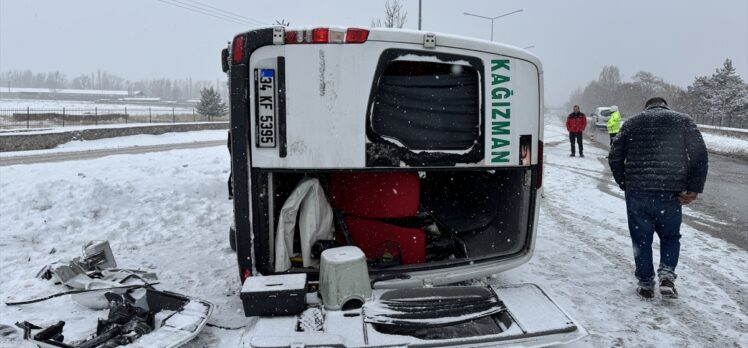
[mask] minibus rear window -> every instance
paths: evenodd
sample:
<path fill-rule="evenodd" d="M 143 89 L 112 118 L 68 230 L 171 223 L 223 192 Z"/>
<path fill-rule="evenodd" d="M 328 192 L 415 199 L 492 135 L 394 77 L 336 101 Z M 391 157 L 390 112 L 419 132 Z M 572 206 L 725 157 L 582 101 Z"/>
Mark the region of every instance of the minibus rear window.
<path fill-rule="evenodd" d="M 480 133 L 479 76 L 475 68 L 468 65 L 444 62 L 393 60 L 385 67 L 375 91 L 374 103 L 371 115 L 371 130 L 382 138 L 398 143 L 410 150 L 469 150 L 479 141 Z"/>

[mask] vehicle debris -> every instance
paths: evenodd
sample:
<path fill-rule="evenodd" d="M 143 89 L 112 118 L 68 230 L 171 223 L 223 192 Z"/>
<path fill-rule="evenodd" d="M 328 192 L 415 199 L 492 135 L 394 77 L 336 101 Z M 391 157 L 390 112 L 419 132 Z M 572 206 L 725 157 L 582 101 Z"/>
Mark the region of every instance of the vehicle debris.
<path fill-rule="evenodd" d="M 32 300 L 5 303 L 9 306 L 29 304 L 67 295 L 76 302 L 92 310 L 91 317 L 97 317 L 96 329 L 90 336 L 82 340 L 65 341 L 64 329 L 65 321 L 61 320 L 54 324 L 45 327 L 26 321 L 15 323 L 23 332 L 23 338 L 42 347 L 83 348 L 109 348 L 136 343 L 142 346 L 164 348 L 178 347 L 196 337 L 206 324 L 213 311 L 213 303 L 176 293 L 154 288 L 158 283 L 156 274 L 139 270 L 119 269 L 108 241 L 89 241 L 83 245 L 82 256 L 67 262 L 59 261 L 48 265 L 36 274 L 38 278 L 51 280 L 71 290 Z M 94 311 L 109 309 L 106 318 L 99 318 L 100 313 Z"/>

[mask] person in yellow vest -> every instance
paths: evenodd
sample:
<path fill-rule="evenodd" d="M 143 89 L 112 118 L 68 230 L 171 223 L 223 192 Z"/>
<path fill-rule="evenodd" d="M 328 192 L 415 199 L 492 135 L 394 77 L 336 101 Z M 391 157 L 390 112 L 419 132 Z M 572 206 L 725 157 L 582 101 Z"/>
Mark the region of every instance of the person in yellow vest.
<path fill-rule="evenodd" d="M 610 144 L 612 146 L 613 140 L 618 133 L 620 129 L 621 123 L 621 119 L 620 114 L 616 105 L 611 105 L 611 113 L 609 119 L 607 123 L 607 128 L 610 140 Z"/>

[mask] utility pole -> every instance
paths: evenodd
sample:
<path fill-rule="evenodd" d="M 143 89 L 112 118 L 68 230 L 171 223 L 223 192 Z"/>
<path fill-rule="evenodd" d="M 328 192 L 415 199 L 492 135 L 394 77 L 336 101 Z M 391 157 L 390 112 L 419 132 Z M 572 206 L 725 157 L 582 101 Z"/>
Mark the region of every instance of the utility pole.
<path fill-rule="evenodd" d="M 464 15 L 467 15 L 481 18 L 490 20 L 491 22 L 491 36 L 490 34 L 491 41 L 493 41 L 494 25 L 494 21 L 499 18 L 507 16 L 516 13 L 524 11 L 522 10 L 524 9 L 520 9 L 515 11 L 507 13 L 494 17 L 488 17 L 480 15 L 464 12 Z"/>
<path fill-rule="evenodd" d="M 422 28 L 421 22 L 422 14 L 422 0 L 419 0 L 418 15 L 418 30 L 421 30 Z"/>

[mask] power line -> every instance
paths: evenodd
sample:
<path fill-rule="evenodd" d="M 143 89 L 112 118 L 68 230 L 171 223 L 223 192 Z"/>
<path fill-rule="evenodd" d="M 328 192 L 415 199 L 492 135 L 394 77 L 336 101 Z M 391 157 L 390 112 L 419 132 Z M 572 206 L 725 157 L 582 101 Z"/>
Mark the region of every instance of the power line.
<path fill-rule="evenodd" d="M 223 15 L 228 16 L 234 17 L 260 25 L 266 25 L 266 23 L 244 16 L 232 13 L 228 11 L 206 4 L 200 2 L 195 0 L 184 0 L 195 4 L 202 7 L 211 9 L 218 12 Z M 183 3 L 182 1 L 178 0 L 173 0 L 178 2 Z"/>
<path fill-rule="evenodd" d="M 174 3 L 163 0 L 157 0 L 157 1 L 170 5 L 182 8 L 191 11 L 203 14 L 214 18 L 219 19 L 241 25 L 246 26 L 257 26 L 257 25 L 245 21 L 241 21 L 233 19 L 232 18 L 219 15 L 212 14 L 204 11 L 198 8 L 187 6 L 183 6 L 178 3 Z M 177 0 L 170 0 L 175 1 Z"/>
<path fill-rule="evenodd" d="M 180 5 L 176 3 L 168 2 L 164 0 L 156 0 L 158 1 L 169 5 L 174 6 L 194 12 L 206 15 L 214 18 L 219 19 L 237 24 L 244 25 L 242 26 L 250 25 L 249 23 L 236 21 L 230 18 L 219 16 L 214 15 L 207 12 L 202 11 L 198 9 L 193 8 Z"/>
<path fill-rule="evenodd" d="M 219 19 L 237 24 L 244 26 L 255 26 L 255 24 L 221 15 L 211 13 L 187 4 L 179 3 L 175 0 L 168 0 L 170 1 L 162 0 L 156 0 L 169 5 L 174 6 L 190 11 L 206 15 L 214 18 Z"/>

